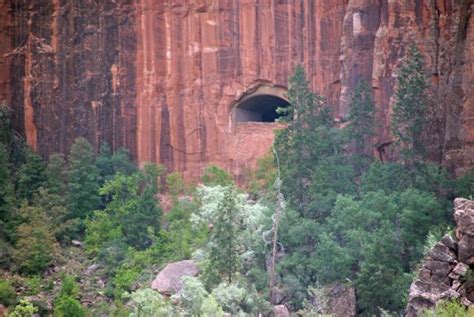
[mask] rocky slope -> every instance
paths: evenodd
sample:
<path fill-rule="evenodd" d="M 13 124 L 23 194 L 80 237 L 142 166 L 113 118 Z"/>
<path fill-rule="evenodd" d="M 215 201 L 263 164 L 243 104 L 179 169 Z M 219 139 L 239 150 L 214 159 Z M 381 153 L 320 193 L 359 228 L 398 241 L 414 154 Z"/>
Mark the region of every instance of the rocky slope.
<path fill-rule="evenodd" d="M 394 73 L 409 44 L 415 42 L 420 46 L 428 64 L 438 103 L 434 109 L 440 118 L 433 139 L 440 141 L 440 149 L 447 164 L 461 172 L 472 163 L 474 155 L 474 107 L 473 78 L 474 24 L 471 17 L 474 5 L 472 0 L 303 0 L 299 1 L 277 0 L 103 0 L 0 0 L 0 95 L 14 110 L 16 127 L 36 150 L 46 156 L 55 151 L 66 152 L 75 137 L 85 136 L 96 145 L 104 139 L 115 149 L 124 145 L 140 163 L 148 161 L 164 163 L 168 168 L 184 171 L 187 178 L 196 178 L 208 162 L 217 163 L 239 176 L 267 151 L 273 136 L 274 124 L 234 124 L 231 111 L 240 99 L 263 87 L 284 92 L 288 76 L 297 63 L 304 64 L 313 88 L 326 96 L 341 120 L 347 115 L 350 95 L 359 78 L 371 81 L 379 110 L 378 114 L 381 124 L 375 144 L 380 145 L 390 141 L 388 125 L 395 80 Z"/>
<path fill-rule="evenodd" d="M 449 234 L 445 235 L 430 251 L 410 288 L 408 302 L 407 313 L 407 317 L 416 317 L 425 309 L 434 308 L 436 304 L 441 300 L 457 299 L 462 305 L 474 307 L 474 276 L 473 272 L 474 266 L 474 201 L 461 198 L 455 199 L 455 207 L 454 216 L 456 224 L 455 237 Z"/>

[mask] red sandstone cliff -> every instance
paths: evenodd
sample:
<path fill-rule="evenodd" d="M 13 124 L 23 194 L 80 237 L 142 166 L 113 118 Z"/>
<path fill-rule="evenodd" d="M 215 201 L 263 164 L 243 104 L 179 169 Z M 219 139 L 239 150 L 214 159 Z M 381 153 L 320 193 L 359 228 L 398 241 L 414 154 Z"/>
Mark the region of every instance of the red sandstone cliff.
<path fill-rule="evenodd" d="M 326 96 L 340 118 L 347 115 L 349 97 L 358 79 L 365 78 L 372 82 L 382 124 L 376 142 L 389 141 L 388 124 L 397 66 L 410 42 L 417 42 L 425 55 L 435 88 L 440 125 L 437 129 L 445 162 L 460 171 L 474 163 L 474 108 L 473 78 L 474 24 L 471 17 L 474 5 L 471 0 L 162 0 L 0 0 L 0 99 L 5 99 L 14 109 L 16 127 L 25 135 L 29 143 L 44 156 L 56 151 L 66 152 L 75 137 L 84 135 L 96 145 L 104 139 L 115 148 L 126 146 L 139 162 L 154 161 L 184 172 L 189 179 L 198 176 L 203 166 L 213 161 L 239 175 L 267 151 L 272 139 L 274 124 L 256 124 L 236 125 L 231 119 L 231 110 L 239 100 L 260 87 L 281 93 L 294 66 L 303 62 L 313 88 Z"/>

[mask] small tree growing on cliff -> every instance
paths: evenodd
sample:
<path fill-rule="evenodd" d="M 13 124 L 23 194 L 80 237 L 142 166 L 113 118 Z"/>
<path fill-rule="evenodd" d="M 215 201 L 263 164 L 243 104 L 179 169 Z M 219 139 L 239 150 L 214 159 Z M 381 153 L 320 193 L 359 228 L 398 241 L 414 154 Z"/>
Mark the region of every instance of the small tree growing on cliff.
<path fill-rule="evenodd" d="M 421 159 L 425 156 L 425 148 L 423 142 L 424 132 L 426 128 L 428 109 L 428 85 L 423 58 L 417 47 L 413 45 L 409 50 L 407 56 L 400 67 L 397 79 L 397 86 L 395 95 L 396 101 L 393 107 L 393 112 L 391 124 L 392 132 L 401 148 L 401 153 L 409 163 Z"/>

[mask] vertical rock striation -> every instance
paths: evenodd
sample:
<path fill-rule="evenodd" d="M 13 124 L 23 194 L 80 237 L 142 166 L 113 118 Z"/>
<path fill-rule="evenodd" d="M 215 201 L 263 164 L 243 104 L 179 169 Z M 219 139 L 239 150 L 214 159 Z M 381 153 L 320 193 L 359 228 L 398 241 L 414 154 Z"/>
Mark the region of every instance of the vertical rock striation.
<path fill-rule="evenodd" d="M 313 89 L 326 96 L 340 121 L 348 117 L 350 96 L 357 82 L 363 78 L 371 82 L 379 111 L 380 128 L 375 143 L 381 145 L 390 141 L 389 122 L 397 68 L 411 42 L 419 45 L 428 64 L 436 101 L 432 107 L 437 116 L 432 143 L 446 164 L 459 173 L 471 166 L 474 155 L 474 115 L 473 72 L 474 28 L 471 16 L 474 6 L 471 0 L 347 0 L 343 1 L 321 0 L 162 0 L 100 0 L 0 0 L 0 98 L 5 100 L 14 108 L 15 126 L 44 157 L 56 151 L 66 152 L 75 137 L 84 135 L 97 146 L 105 140 L 114 148 L 127 147 L 140 164 L 149 161 L 162 163 L 170 169 L 183 171 L 188 179 L 195 179 L 207 163 L 217 163 L 240 177 L 269 149 L 275 124 L 238 125 L 232 121 L 232 109 L 242 98 L 261 86 L 285 89 L 288 77 L 296 64 L 303 63 Z"/>
<path fill-rule="evenodd" d="M 134 7 L 132 1 L 122 1 L 119 5 L 114 1 L 28 0 L 14 0 L 1 2 L 6 18 L 2 20 L 1 30 L 9 36 L 9 40 L 2 38 L 5 44 L 1 46 L 0 51 L 7 52 L 1 57 L 8 77 L 1 81 L 2 94 L 14 111 L 15 125 L 32 147 L 45 156 L 55 152 L 67 152 L 72 141 L 79 136 L 84 136 L 97 145 L 101 141 L 107 141 L 114 149 L 120 146 L 126 146 L 134 153 L 136 135 L 135 92 L 134 68 L 136 46 L 135 33 Z"/>

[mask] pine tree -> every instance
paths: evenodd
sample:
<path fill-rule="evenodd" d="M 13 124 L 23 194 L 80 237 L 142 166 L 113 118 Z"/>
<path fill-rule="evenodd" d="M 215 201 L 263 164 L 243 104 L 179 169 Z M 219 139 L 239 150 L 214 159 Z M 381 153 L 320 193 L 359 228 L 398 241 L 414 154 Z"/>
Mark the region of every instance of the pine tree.
<path fill-rule="evenodd" d="M 98 208 L 100 202 L 100 198 L 98 194 L 99 184 L 99 174 L 95 162 L 95 157 L 93 149 L 90 143 L 85 138 L 77 138 L 71 148 L 69 159 L 68 179 L 67 200 L 70 213 L 69 218 L 74 219 L 74 218 L 83 219 L 90 213 Z"/>
<path fill-rule="evenodd" d="M 26 146 L 23 138 L 14 131 L 11 121 L 12 114 L 11 110 L 4 101 L 0 106 L 0 143 L 3 143 L 7 149 L 9 158 L 12 165 L 13 170 L 16 170 L 17 167 L 24 162 L 24 158 Z"/>
<path fill-rule="evenodd" d="M 6 238 L 7 224 L 10 220 L 11 216 L 15 203 L 14 189 L 12 179 L 10 172 L 11 171 L 11 167 L 8 156 L 8 152 L 4 144 L 0 143 L 0 238 Z"/>
<path fill-rule="evenodd" d="M 67 186 L 66 163 L 62 154 L 55 153 L 50 156 L 45 172 L 47 181 L 47 188 L 50 193 L 63 196 L 66 192 Z"/>
<path fill-rule="evenodd" d="M 138 249 L 145 249 L 151 245 L 154 237 L 158 235 L 160 228 L 160 224 L 162 212 L 155 197 L 158 191 L 158 185 L 157 180 L 160 174 L 159 168 L 155 165 L 151 164 L 146 164 L 141 174 L 136 189 L 140 189 L 137 196 L 133 197 L 133 201 L 129 205 L 133 206 L 133 209 L 129 208 L 122 219 L 122 230 L 126 243 Z"/>
<path fill-rule="evenodd" d="M 218 284 L 222 276 L 230 284 L 240 267 L 239 254 L 239 232 L 241 227 L 239 213 L 236 202 L 236 194 L 232 187 L 227 187 L 222 200 L 218 206 L 218 215 L 215 221 L 215 225 L 212 230 L 211 241 L 211 245 L 209 257 L 209 264 L 206 270 L 207 280 L 207 284 Z"/>
<path fill-rule="evenodd" d="M 372 91 L 366 80 L 361 80 L 355 88 L 351 103 L 351 108 L 349 116 L 349 124 L 347 128 L 349 140 L 351 140 L 354 148 L 354 155 L 352 155 L 352 162 L 357 174 L 360 175 L 367 170 L 372 158 L 371 153 L 370 138 L 375 134 L 375 115 L 376 109 L 372 97 Z"/>
<path fill-rule="evenodd" d="M 20 167 L 17 174 L 17 195 L 20 200 L 26 199 L 30 202 L 34 195 L 40 187 L 45 186 L 47 180 L 45 172 L 45 166 L 44 162 L 40 156 L 35 153 L 28 147 L 25 151 L 25 161 Z"/>
<path fill-rule="evenodd" d="M 334 125 L 334 121 L 331 115 L 331 111 L 324 98 L 311 92 L 303 68 L 298 66 L 289 81 L 287 116 L 282 118 L 288 122 L 287 127 L 279 132 L 275 141 L 275 148 L 280 157 L 282 180 L 282 190 L 287 200 L 302 216 L 316 218 L 328 213 L 337 193 L 353 191 L 351 166 L 346 164 L 343 152 L 344 139 L 342 133 Z"/>
<path fill-rule="evenodd" d="M 407 55 L 400 68 L 397 79 L 397 86 L 395 94 L 396 100 L 393 109 L 393 113 L 391 123 L 392 132 L 401 148 L 401 153 L 409 163 L 423 158 L 425 154 L 425 147 L 423 143 L 424 134 L 426 127 L 428 108 L 428 84 L 423 57 L 417 47 L 413 45 L 409 50 Z"/>
<path fill-rule="evenodd" d="M 101 186 L 114 177 L 114 169 L 112 161 L 112 154 L 111 150 L 109 146 L 106 142 L 102 142 L 100 146 L 99 153 L 96 159 L 96 164 L 99 174 L 99 181 Z"/>

